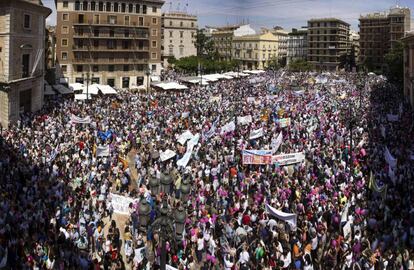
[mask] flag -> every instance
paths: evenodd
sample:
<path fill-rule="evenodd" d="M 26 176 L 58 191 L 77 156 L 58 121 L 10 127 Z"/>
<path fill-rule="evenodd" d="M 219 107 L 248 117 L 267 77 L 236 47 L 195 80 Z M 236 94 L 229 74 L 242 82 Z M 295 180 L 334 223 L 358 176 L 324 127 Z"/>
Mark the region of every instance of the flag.
<path fill-rule="evenodd" d="M 372 171 L 370 172 L 369 187 L 371 190 L 381 194 L 382 199 L 385 199 L 387 191 L 387 185 L 385 184 L 381 185 L 383 186 L 378 186 L 378 184 L 376 180 L 374 178 Z"/>

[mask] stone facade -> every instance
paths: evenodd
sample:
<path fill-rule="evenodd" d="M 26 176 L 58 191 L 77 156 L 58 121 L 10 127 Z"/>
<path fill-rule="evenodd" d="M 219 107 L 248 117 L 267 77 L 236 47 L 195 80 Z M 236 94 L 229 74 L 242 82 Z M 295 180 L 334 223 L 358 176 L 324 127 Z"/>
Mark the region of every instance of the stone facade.
<path fill-rule="evenodd" d="M 41 109 L 43 102 L 44 79 L 45 23 L 46 18 L 52 11 L 48 8 L 44 7 L 41 1 L 9 0 L 0 1 L 0 105 L 0 122 L 3 127 L 7 127 L 10 123 L 18 120 L 20 113 L 31 112 Z"/>

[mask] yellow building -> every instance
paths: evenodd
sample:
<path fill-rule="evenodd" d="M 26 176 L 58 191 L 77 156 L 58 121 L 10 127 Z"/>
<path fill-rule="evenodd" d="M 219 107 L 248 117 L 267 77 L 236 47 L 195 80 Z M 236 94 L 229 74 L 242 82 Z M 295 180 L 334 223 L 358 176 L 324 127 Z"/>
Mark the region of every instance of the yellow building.
<path fill-rule="evenodd" d="M 233 59 L 240 61 L 243 69 L 263 69 L 267 67 L 270 60 L 278 58 L 278 40 L 276 36 L 269 32 L 264 34 L 252 35 L 248 35 L 236 37 L 233 38 Z"/>

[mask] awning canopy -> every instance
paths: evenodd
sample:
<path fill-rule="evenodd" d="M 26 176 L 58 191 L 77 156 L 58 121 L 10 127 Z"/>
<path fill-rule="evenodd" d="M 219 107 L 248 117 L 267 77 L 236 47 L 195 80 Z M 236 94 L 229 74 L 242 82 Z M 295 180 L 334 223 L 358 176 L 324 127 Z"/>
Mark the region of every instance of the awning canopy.
<path fill-rule="evenodd" d="M 176 82 L 161 82 L 163 83 L 153 84 L 156 87 L 162 88 L 164 90 L 183 90 L 188 89 L 188 87 L 184 85 L 182 85 Z"/>
<path fill-rule="evenodd" d="M 117 94 L 117 91 L 115 89 L 108 85 L 98 85 L 99 90 L 105 95 L 110 94 Z"/>
<path fill-rule="evenodd" d="M 89 89 L 85 88 L 83 88 L 83 92 L 81 93 L 85 94 L 89 93 L 91 95 L 98 95 L 100 90 L 104 95 L 113 94 L 117 94 L 117 92 L 115 89 L 108 85 L 97 84 L 93 84 L 89 86 Z"/>
<path fill-rule="evenodd" d="M 87 99 L 87 95 L 85 94 L 75 94 L 75 100 L 85 100 Z M 91 93 L 90 95 L 89 93 L 89 99 L 93 98 L 92 97 Z"/>
<path fill-rule="evenodd" d="M 84 88 L 82 93 L 84 94 L 88 94 L 87 93 L 91 95 L 98 95 L 99 91 L 98 84 L 91 84 L 93 85 L 89 85 L 89 86 Z"/>
<path fill-rule="evenodd" d="M 66 94 L 73 94 L 74 92 L 74 91 L 62 85 L 58 84 L 59 85 L 53 85 L 53 89 L 54 89 L 59 93 L 63 95 Z"/>
<path fill-rule="evenodd" d="M 83 90 L 85 87 L 85 85 L 80 83 L 72 83 L 74 84 L 69 84 L 69 88 L 76 92 L 77 91 L 83 91 Z"/>

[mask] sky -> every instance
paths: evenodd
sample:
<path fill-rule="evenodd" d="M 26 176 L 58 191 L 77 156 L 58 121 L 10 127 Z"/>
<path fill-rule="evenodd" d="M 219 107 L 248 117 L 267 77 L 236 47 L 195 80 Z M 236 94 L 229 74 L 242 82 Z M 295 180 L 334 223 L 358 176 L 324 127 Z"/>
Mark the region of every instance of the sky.
<path fill-rule="evenodd" d="M 166 0 L 162 11 L 185 11 L 198 16 L 199 26 L 204 27 L 205 25 L 214 26 L 243 23 L 250 23 L 252 27 L 258 30 L 262 27 L 266 27 L 281 26 L 287 30 L 294 28 L 299 28 L 307 25 L 307 20 L 312 18 L 335 17 L 343 20 L 351 24 L 351 29 L 358 31 L 358 20 L 359 16 L 369 13 L 387 11 L 391 7 L 397 4 L 404 7 L 408 7 L 414 12 L 414 0 Z M 46 21 L 53 26 L 56 22 L 56 16 L 54 0 L 42 0 L 45 5 L 51 8 L 53 12 Z M 412 21 L 412 29 L 414 29 L 414 21 Z"/>

